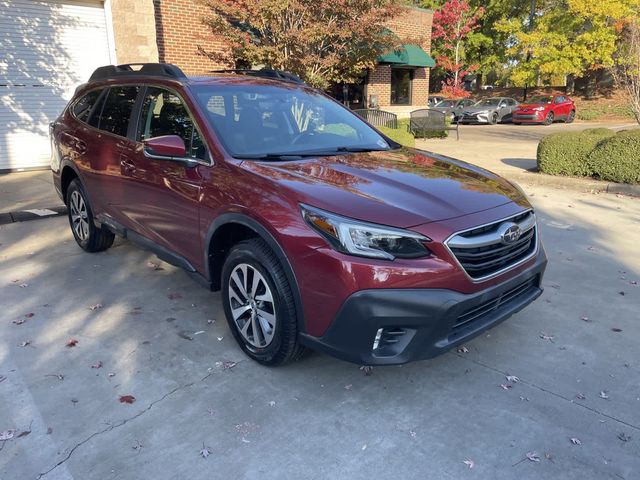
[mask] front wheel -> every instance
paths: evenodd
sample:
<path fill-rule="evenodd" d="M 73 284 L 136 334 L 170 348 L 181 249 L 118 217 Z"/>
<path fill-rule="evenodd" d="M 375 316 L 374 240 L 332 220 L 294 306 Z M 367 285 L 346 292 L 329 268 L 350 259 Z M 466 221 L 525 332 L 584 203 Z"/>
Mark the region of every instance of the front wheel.
<path fill-rule="evenodd" d="M 298 342 L 297 315 L 292 290 L 283 268 L 269 246 L 262 239 L 251 239 L 240 242 L 232 248 L 224 263 L 222 274 L 222 300 L 226 317 L 230 328 L 236 340 L 244 352 L 250 357 L 263 365 L 272 366 L 281 365 L 297 359 L 305 350 Z"/>
<path fill-rule="evenodd" d="M 72 180 L 67 190 L 66 201 L 69 222 L 74 238 L 79 246 L 87 252 L 98 252 L 108 249 L 114 242 L 115 235 L 107 229 L 97 227 L 94 222 L 93 213 L 86 193 L 80 181 L 77 179 Z"/>
<path fill-rule="evenodd" d="M 552 124 L 554 121 L 554 116 L 553 112 L 549 112 L 546 117 L 543 123 L 548 126 Z"/>
<path fill-rule="evenodd" d="M 492 126 L 493 125 L 497 124 L 498 120 L 498 115 L 497 113 L 493 113 L 489 118 L 489 122 Z"/>

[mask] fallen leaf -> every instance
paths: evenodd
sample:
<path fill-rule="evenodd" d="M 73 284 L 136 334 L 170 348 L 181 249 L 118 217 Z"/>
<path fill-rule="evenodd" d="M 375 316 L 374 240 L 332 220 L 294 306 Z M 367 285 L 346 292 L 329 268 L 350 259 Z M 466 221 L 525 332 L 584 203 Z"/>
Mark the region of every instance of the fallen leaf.
<path fill-rule="evenodd" d="M 29 340 L 27 340 L 22 342 L 17 346 L 21 347 L 25 347 L 30 345 L 31 343 L 31 341 Z"/>
<path fill-rule="evenodd" d="M 16 431 L 15 429 L 10 429 L 0 432 L 0 441 L 4 441 L 9 440 L 13 438 Z"/>
<path fill-rule="evenodd" d="M 364 444 L 361 449 L 362 451 L 366 450 L 367 446 L 367 444 Z"/>
<path fill-rule="evenodd" d="M 413 430 L 409 430 L 409 433 L 412 438 L 416 438 L 417 436 L 417 432 Z"/>
<path fill-rule="evenodd" d="M 623 296 L 626 294 L 624 293 L 626 292 L 622 291 L 617 292 L 619 293 L 619 295 Z"/>
<path fill-rule="evenodd" d="M 201 330 L 201 331 L 194 332 L 193 334 L 194 336 L 197 335 L 204 333 L 205 333 L 205 332 Z"/>
<path fill-rule="evenodd" d="M 519 397 L 521 401 L 529 401 L 531 400 L 527 397 L 521 396 Z"/>
<path fill-rule="evenodd" d="M 344 389 L 347 390 L 351 390 L 352 388 L 352 384 L 348 384 L 344 386 Z"/>
<path fill-rule="evenodd" d="M 18 286 L 21 288 L 27 288 L 29 285 L 27 283 L 23 283 Z"/>
<path fill-rule="evenodd" d="M 114 377 L 116 374 L 112 372 L 111 372 L 106 375 L 110 378 Z"/>
<path fill-rule="evenodd" d="M 577 438 L 574 437 L 570 439 L 571 443 L 575 445 L 581 445 L 581 441 Z"/>
<path fill-rule="evenodd" d="M 504 391 L 508 390 L 512 388 L 512 386 L 508 384 L 501 384 L 500 386 Z"/>
<path fill-rule="evenodd" d="M 468 353 L 469 351 L 467 347 L 465 346 L 459 346 L 456 351 L 459 353 Z"/>
<path fill-rule="evenodd" d="M 74 339 L 70 339 L 66 344 L 66 347 L 70 348 L 74 347 L 78 344 L 78 340 Z"/>
<path fill-rule="evenodd" d="M 587 323 L 591 323 L 593 321 L 588 318 L 590 317 L 584 316 L 580 318 L 582 319 L 581 320 Z"/>
<path fill-rule="evenodd" d="M 553 344 L 554 336 L 549 335 L 545 334 L 547 333 L 541 332 L 540 337 L 542 339 L 551 341 Z"/>
<path fill-rule="evenodd" d="M 611 332 L 612 331 L 617 333 L 622 332 L 622 329 L 614 327 L 615 328 L 611 328 Z"/>
<path fill-rule="evenodd" d="M 103 364 L 102 361 L 98 361 L 96 364 L 92 365 L 91 366 L 92 369 L 97 369 L 102 368 Z"/>
<path fill-rule="evenodd" d="M 545 453 L 545 458 L 550 461 L 553 462 L 554 462 L 555 458 L 555 455 L 551 453 Z"/>
<path fill-rule="evenodd" d="M 219 341 L 222 341 L 224 337 L 222 336 L 221 336 L 217 337 L 218 342 Z"/>
<path fill-rule="evenodd" d="M 622 432 L 618 434 L 617 438 L 624 442 L 627 442 L 632 438 L 624 432 Z"/>
<path fill-rule="evenodd" d="M 17 325 L 21 325 L 25 323 L 25 320 L 21 318 L 22 319 L 13 320 L 12 324 L 13 323 Z"/>
<path fill-rule="evenodd" d="M 372 374 L 373 368 L 372 366 L 360 366 L 360 368 L 359 369 L 364 372 L 365 376 L 369 376 Z"/>
<path fill-rule="evenodd" d="M 28 313 L 24 315 L 26 318 L 30 318 L 34 317 L 35 314 L 30 312 L 31 313 Z"/>
<path fill-rule="evenodd" d="M 533 462 L 540 462 L 540 458 L 537 452 L 528 452 L 526 455 L 527 459 Z"/>
<path fill-rule="evenodd" d="M 463 461 L 464 464 L 468 466 L 469 469 L 472 469 L 475 465 L 474 461 L 470 459 L 467 459 Z"/>
<path fill-rule="evenodd" d="M 211 450 L 203 444 L 203 448 L 200 451 L 200 455 L 204 458 L 206 458 L 211 454 Z"/>
<path fill-rule="evenodd" d="M 511 375 L 507 375 L 506 378 L 506 380 L 513 383 L 517 383 L 519 382 L 519 378 L 516 376 Z"/>
<path fill-rule="evenodd" d="M 139 440 L 135 440 L 136 443 L 132 446 L 132 450 L 133 449 L 137 451 L 140 452 L 141 450 L 144 446 Z"/>
<path fill-rule="evenodd" d="M 601 391 L 599 395 L 600 398 L 605 399 L 609 399 L 609 395 L 608 395 L 607 391 Z"/>
<path fill-rule="evenodd" d="M 103 308 L 103 305 L 99 303 L 98 303 L 89 307 L 89 309 L 93 311 Z"/>
<path fill-rule="evenodd" d="M 213 319 L 208 319 L 207 322 L 207 324 L 211 325 L 215 323 L 215 320 Z"/>
<path fill-rule="evenodd" d="M 71 398 L 70 400 L 74 406 L 79 402 L 79 400 L 75 398 Z"/>
<path fill-rule="evenodd" d="M 576 396 L 577 399 L 581 400 L 585 400 L 586 398 L 586 396 L 584 394 L 580 393 L 579 392 Z"/>
<path fill-rule="evenodd" d="M 49 435 L 53 433 L 53 429 L 50 427 L 48 427 L 47 430 L 46 434 Z"/>
<path fill-rule="evenodd" d="M 120 403 L 124 403 L 131 404 L 135 402 L 136 400 L 134 396 L 130 395 L 123 395 L 125 396 L 120 396 L 119 399 Z"/>
<path fill-rule="evenodd" d="M 268 404 L 270 407 L 274 407 L 276 406 L 276 402 L 274 401 L 269 401 Z"/>
<path fill-rule="evenodd" d="M 167 294 L 167 297 L 171 300 L 179 299 L 183 298 L 181 294 L 176 292 L 171 293 Z"/>
<path fill-rule="evenodd" d="M 15 438 L 21 438 L 27 436 L 31 433 L 31 430 L 26 430 L 28 431 L 23 431 Z"/>
<path fill-rule="evenodd" d="M 147 261 L 147 266 L 152 269 L 157 271 L 159 270 L 163 270 L 163 267 L 158 263 L 149 261 L 148 263 Z"/>

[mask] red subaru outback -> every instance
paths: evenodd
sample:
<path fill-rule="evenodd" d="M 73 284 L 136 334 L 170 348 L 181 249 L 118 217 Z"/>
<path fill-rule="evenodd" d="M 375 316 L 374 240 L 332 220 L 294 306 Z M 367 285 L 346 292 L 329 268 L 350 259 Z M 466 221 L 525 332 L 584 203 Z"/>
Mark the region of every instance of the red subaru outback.
<path fill-rule="evenodd" d="M 80 89 L 51 128 L 53 174 L 56 188 L 68 207 L 70 227 L 79 246 L 92 253 L 109 248 L 118 233 L 185 270 L 212 290 L 221 290 L 224 309 L 231 331 L 245 353 L 262 364 L 277 365 L 294 359 L 308 346 L 360 364 L 396 364 L 432 357 L 466 341 L 517 312 L 539 296 L 546 259 L 537 231 L 535 213 L 522 192 L 508 181 L 470 164 L 413 149 L 403 148 L 326 95 L 278 72 L 221 73 L 205 78 L 187 78 L 176 66 L 148 63 L 137 70 L 128 65 L 100 67 Z"/>

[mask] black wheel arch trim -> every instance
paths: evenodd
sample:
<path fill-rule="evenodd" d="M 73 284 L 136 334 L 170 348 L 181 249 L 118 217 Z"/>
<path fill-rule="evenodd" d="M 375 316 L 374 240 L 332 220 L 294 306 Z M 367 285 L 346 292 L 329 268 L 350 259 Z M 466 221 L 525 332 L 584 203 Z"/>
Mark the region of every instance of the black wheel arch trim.
<path fill-rule="evenodd" d="M 248 228 L 255 232 L 261 239 L 265 241 L 275 254 L 283 268 L 293 294 L 299 332 L 305 332 L 305 328 L 304 315 L 302 301 L 296 277 L 288 258 L 283 249 L 270 231 L 259 222 L 253 218 L 245 214 L 234 212 L 228 212 L 220 215 L 213 221 L 208 230 L 205 239 L 205 250 L 204 255 L 205 277 L 209 282 L 213 291 L 217 291 L 221 289 L 221 281 L 217 278 L 213 278 L 213 273 L 211 270 L 211 265 L 212 259 L 209 251 L 212 240 L 217 230 L 222 227 L 229 224 L 238 224 Z"/>

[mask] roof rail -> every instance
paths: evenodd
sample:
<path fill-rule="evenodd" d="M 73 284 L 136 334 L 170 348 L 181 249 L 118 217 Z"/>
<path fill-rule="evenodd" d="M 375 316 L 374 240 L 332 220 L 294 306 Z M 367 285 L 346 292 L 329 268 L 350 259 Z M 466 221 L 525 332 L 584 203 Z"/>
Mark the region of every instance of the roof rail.
<path fill-rule="evenodd" d="M 94 71 L 89 79 L 90 81 L 102 80 L 132 75 L 142 75 L 157 76 L 178 79 L 185 79 L 187 78 L 180 68 L 172 64 L 162 63 L 129 63 L 131 64 L 110 65 L 99 67 Z M 141 67 L 137 69 L 131 67 Z"/>
<path fill-rule="evenodd" d="M 306 84 L 303 80 L 296 75 L 286 71 L 271 69 L 262 69 L 258 70 L 246 69 L 224 69 L 222 70 L 213 70 L 208 73 L 229 73 L 267 78 L 268 78 L 300 84 Z"/>

